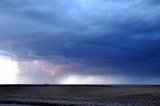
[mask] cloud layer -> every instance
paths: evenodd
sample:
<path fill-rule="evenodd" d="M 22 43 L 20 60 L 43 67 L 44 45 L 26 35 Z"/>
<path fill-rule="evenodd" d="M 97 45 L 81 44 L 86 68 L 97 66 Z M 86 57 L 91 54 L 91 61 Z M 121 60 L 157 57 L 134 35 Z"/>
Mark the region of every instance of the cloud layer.
<path fill-rule="evenodd" d="M 114 0 L 68 0 L 70 1 L 62 0 L 47 1 L 41 0 L 1 0 L 0 3 L 0 50 L 1 54 L 10 56 L 19 62 L 21 70 L 27 70 L 25 69 L 33 70 L 26 73 L 26 71 L 21 71 L 20 76 L 33 76 L 28 79 L 32 79 L 34 83 L 38 83 L 39 79 L 43 76 L 45 80 L 40 82 L 47 82 L 55 83 L 56 78 L 51 78 L 48 76 L 44 76 L 44 70 L 40 69 L 34 69 L 32 66 L 36 60 L 43 63 L 37 63 L 45 65 L 44 67 L 59 67 L 57 70 L 61 73 L 59 77 L 64 74 L 77 75 L 77 79 L 87 75 L 87 81 L 90 76 L 102 75 L 123 76 L 129 78 L 126 76 L 133 76 L 135 80 L 140 78 L 148 80 L 148 79 L 159 79 L 160 75 L 160 34 L 160 3 L 156 0 L 120 0 L 122 1 Z M 34 70 L 38 70 L 38 74 L 36 73 L 33 77 Z M 31 65 L 26 65 L 26 61 Z M 135 82 L 129 81 L 132 83 L 137 83 Z"/>

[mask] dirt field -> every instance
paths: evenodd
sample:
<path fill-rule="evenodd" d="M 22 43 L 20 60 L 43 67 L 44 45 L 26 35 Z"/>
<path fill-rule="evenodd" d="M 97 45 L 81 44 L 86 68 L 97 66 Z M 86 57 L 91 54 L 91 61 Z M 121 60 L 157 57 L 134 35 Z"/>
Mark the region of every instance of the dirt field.
<path fill-rule="evenodd" d="M 66 85 L 68 86 L 62 85 L 0 85 L 0 102 L 3 103 L 17 103 L 22 104 L 43 105 L 53 105 L 51 104 L 58 105 L 92 105 L 99 106 L 97 105 L 116 106 L 160 106 L 160 86 L 137 86 L 117 85 L 88 85 Z"/>

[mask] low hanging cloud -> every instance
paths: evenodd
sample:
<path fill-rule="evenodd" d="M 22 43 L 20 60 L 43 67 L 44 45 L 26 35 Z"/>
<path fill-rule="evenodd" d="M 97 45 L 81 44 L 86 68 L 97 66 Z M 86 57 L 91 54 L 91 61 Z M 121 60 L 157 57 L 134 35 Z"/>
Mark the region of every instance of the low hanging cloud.
<path fill-rule="evenodd" d="M 160 3 L 156 0 L 123 0 L 119 1 L 115 0 L 69 0 L 71 1 L 61 0 L 48 1 L 40 0 L 7 0 L 3 1 L 0 1 L 0 43 L 0 54 L 2 54 L 10 57 L 19 63 L 20 71 L 21 69 L 19 76 L 27 83 L 43 83 L 47 82 L 52 83 L 59 83 L 56 81 L 64 75 L 70 82 L 70 79 L 77 77 L 76 82 L 78 83 L 80 79 L 84 78 L 84 82 L 90 83 L 95 82 L 90 80 L 89 82 L 85 81 L 90 79 L 100 81 L 96 83 L 106 82 L 110 83 L 103 77 L 112 76 L 123 76 L 126 78 L 130 78 L 126 76 L 132 76 L 137 82 L 142 79 L 146 79 L 144 82 L 150 79 L 151 83 L 155 79 L 159 81 L 160 73 L 159 69 L 160 57 L 160 35 L 159 37 L 160 29 L 160 18 L 159 20 Z M 127 81 L 131 83 L 137 83 L 133 81 Z M 52 75 L 45 75 L 48 73 Z M 105 75 L 102 77 L 98 76 Z M 63 81 L 63 79 L 59 82 Z"/>
<path fill-rule="evenodd" d="M 119 82 L 117 78 L 109 77 L 101 75 L 69 75 L 71 76 L 66 76 L 61 79 L 58 80 L 58 83 L 61 84 L 117 84 L 122 83 L 119 79 Z"/>

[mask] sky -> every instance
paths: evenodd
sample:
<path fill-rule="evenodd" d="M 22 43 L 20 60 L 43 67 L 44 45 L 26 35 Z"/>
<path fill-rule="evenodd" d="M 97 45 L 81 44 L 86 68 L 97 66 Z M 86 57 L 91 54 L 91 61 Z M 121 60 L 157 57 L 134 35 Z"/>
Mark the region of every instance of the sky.
<path fill-rule="evenodd" d="M 160 84 L 160 8 L 160 0 L 0 0 L 0 84 L 45 84 L 43 83 L 52 84 Z"/>

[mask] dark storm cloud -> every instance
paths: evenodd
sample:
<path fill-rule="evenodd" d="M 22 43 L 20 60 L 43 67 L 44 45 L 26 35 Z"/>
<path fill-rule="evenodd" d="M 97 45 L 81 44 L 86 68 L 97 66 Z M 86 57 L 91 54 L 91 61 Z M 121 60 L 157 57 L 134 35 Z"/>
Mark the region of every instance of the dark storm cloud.
<path fill-rule="evenodd" d="M 160 77 L 159 67 L 160 59 L 160 13 L 159 14 L 160 9 L 159 2 L 155 0 L 120 0 L 122 1 L 114 0 L 98 0 L 72 0 L 68 1 L 62 0 L 47 1 L 41 0 L 0 0 L 0 39 L 1 43 L 0 45 L 0 49 L 6 51 L 13 53 L 17 59 L 25 60 L 28 59 L 50 59 L 52 62 L 52 59 L 58 56 L 62 58 L 67 58 L 68 60 L 72 60 L 71 63 L 75 62 L 77 64 L 80 60 L 84 60 L 86 65 L 90 66 L 105 67 L 112 67 L 116 68 L 114 73 L 121 74 L 140 76 L 153 76 Z M 58 58 L 58 64 L 67 64 L 62 60 Z M 107 74 L 107 71 L 103 70 L 100 74 L 104 73 Z"/>

